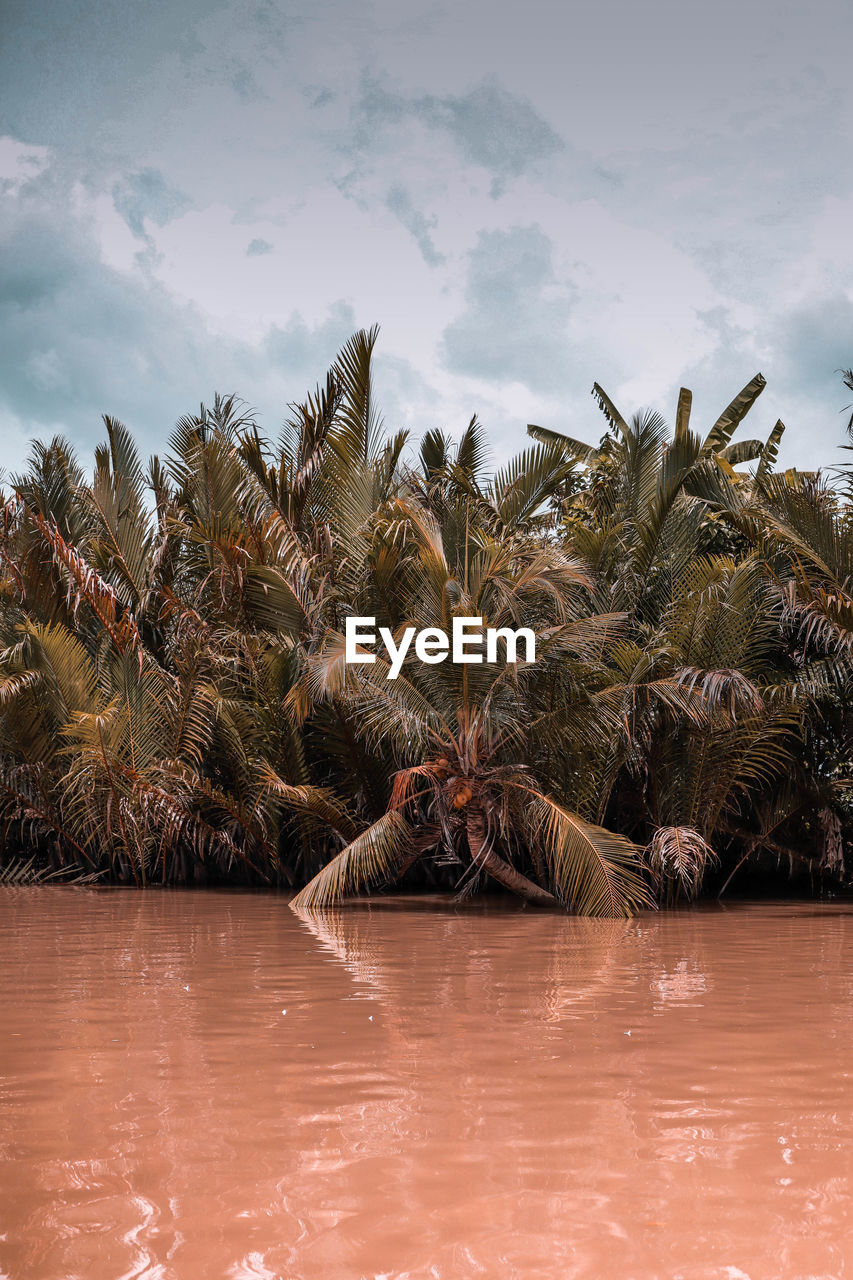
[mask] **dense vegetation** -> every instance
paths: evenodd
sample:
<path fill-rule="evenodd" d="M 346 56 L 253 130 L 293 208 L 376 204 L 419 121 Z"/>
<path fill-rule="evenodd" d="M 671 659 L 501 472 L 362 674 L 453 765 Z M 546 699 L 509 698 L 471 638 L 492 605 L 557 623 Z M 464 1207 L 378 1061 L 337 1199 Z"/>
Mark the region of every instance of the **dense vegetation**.
<path fill-rule="evenodd" d="M 265 440 L 233 396 L 178 421 L 164 460 L 153 458 L 146 476 L 127 428 L 109 417 L 90 480 L 63 439 L 34 446 L 27 469 L 6 488 L 0 537 L 0 879 L 71 872 L 145 884 L 211 880 L 302 887 L 296 904 L 317 908 L 357 891 L 402 880 L 468 894 L 491 879 L 527 899 L 596 914 L 628 914 L 655 898 L 663 903 L 724 887 L 743 868 L 773 875 L 780 861 L 814 885 L 843 885 L 850 828 L 850 649 L 853 636 L 853 536 L 849 476 L 774 471 L 782 423 L 764 441 L 732 439 L 765 384 L 758 374 L 706 431 L 692 430 L 690 392 L 681 391 L 672 434 L 656 412 L 623 418 L 601 387 L 593 389 L 607 424 L 597 448 L 535 426 L 526 450 L 494 475 L 487 471 L 486 434 L 474 418 L 457 444 L 435 429 L 411 450 L 405 433 L 386 433 L 370 388 L 375 331 L 353 336 L 322 386 L 291 413 L 277 443 Z M 539 639 L 535 663 L 425 666 L 411 653 L 394 682 L 380 656 L 374 666 L 345 664 L 343 631 L 348 614 L 375 615 L 379 625 L 450 628 L 455 615 L 482 616 L 486 626 L 532 626 Z"/>

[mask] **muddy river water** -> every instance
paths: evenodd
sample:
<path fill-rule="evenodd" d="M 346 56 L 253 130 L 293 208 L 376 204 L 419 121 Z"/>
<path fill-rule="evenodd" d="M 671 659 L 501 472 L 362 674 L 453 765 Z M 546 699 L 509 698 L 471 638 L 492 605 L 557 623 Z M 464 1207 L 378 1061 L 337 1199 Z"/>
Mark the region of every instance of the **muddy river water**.
<path fill-rule="evenodd" d="M 206 891 L 176 893 L 48 888 L 0 890 L 0 1280 L 466 1280 L 470 1277 L 615 1280 L 761 1280 L 853 1276 L 853 909 L 837 905 L 761 904 L 644 917 L 630 922 L 586 921 L 495 904 L 451 907 L 437 899 L 400 899 L 310 920 L 298 919 L 280 897 Z"/>

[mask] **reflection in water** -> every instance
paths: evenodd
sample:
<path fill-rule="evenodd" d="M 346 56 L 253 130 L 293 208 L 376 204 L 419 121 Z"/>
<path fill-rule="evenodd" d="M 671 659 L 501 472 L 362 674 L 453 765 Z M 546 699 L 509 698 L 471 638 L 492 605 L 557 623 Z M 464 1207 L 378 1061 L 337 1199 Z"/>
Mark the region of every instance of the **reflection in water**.
<path fill-rule="evenodd" d="M 348 1280 L 352 1278 L 597 1277 L 833 1277 L 847 1275 L 853 1122 L 849 1076 L 852 917 L 841 909 L 774 905 L 599 922 L 486 905 L 454 911 L 434 902 L 404 899 L 297 920 L 281 898 L 236 894 L 66 890 L 2 890 L 0 953 L 4 982 L 0 1075 L 0 1276 L 13 1280 Z"/>

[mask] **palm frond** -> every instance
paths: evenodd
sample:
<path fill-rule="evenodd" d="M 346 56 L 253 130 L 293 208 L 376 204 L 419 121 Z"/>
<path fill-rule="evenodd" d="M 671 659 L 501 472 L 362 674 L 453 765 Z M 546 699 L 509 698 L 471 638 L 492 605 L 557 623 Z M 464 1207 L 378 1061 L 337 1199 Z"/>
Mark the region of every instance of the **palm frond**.
<path fill-rule="evenodd" d="M 703 442 L 703 450 L 704 454 L 718 453 L 729 444 L 732 436 L 766 385 L 766 380 L 761 373 L 757 373 L 737 395 L 718 418 Z"/>
<path fill-rule="evenodd" d="M 294 910 L 316 910 L 335 905 L 350 895 L 364 891 L 390 878 L 404 851 L 407 839 L 411 836 L 410 827 L 398 809 L 389 811 L 354 839 L 321 870 L 307 886 L 296 895 L 291 904 Z"/>
<path fill-rule="evenodd" d="M 624 837 L 584 820 L 550 797 L 530 790 L 528 826 L 531 839 L 541 843 L 558 893 L 564 902 L 581 915 L 625 917 L 654 904 L 644 880 L 637 847 Z"/>
<path fill-rule="evenodd" d="M 707 868 L 717 863 L 720 859 L 699 832 L 692 828 L 683 826 L 670 826 L 657 829 L 646 851 L 650 871 L 664 891 L 671 886 L 682 890 L 689 899 L 695 898 L 699 891 Z"/>

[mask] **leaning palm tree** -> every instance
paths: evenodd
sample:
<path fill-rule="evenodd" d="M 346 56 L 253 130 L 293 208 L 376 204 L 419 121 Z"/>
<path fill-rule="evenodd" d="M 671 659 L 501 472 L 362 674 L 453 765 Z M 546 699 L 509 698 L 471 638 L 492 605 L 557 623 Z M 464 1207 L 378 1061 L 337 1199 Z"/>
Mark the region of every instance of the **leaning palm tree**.
<path fill-rule="evenodd" d="M 573 706 L 554 716 L 554 695 L 569 669 L 593 668 L 618 618 L 588 612 L 589 582 L 580 565 L 559 551 L 534 541 L 496 542 L 472 515 L 465 538 L 455 540 L 452 559 L 447 557 L 442 527 L 432 513 L 415 502 L 398 500 L 386 509 L 374 532 L 385 556 L 384 577 L 397 583 L 397 598 L 385 620 L 396 633 L 405 626 L 451 628 L 454 616 L 479 617 L 492 628 L 533 627 L 541 636 L 535 661 L 485 661 L 475 665 L 425 664 L 408 659 L 396 679 L 388 679 L 389 665 L 378 657 L 370 667 L 346 665 L 343 636 L 334 633 L 306 665 L 303 696 L 315 706 L 332 697 L 345 704 L 356 734 L 374 747 L 390 746 L 398 763 L 386 811 L 337 854 L 293 900 L 295 909 L 327 907 L 350 895 L 399 878 L 414 863 L 428 855 L 455 869 L 457 892 L 467 895 L 487 876 L 533 905 L 561 905 L 580 914 L 626 916 L 651 903 L 637 849 L 630 841 L 588 821 L 547 790 L 534 765 L 548 741 L 555 750 L 572 721 L 592 738 L 597 730 L 595 708 Z M 375 599 L 374 614 L 382 613 L 382 599 Z"/>

